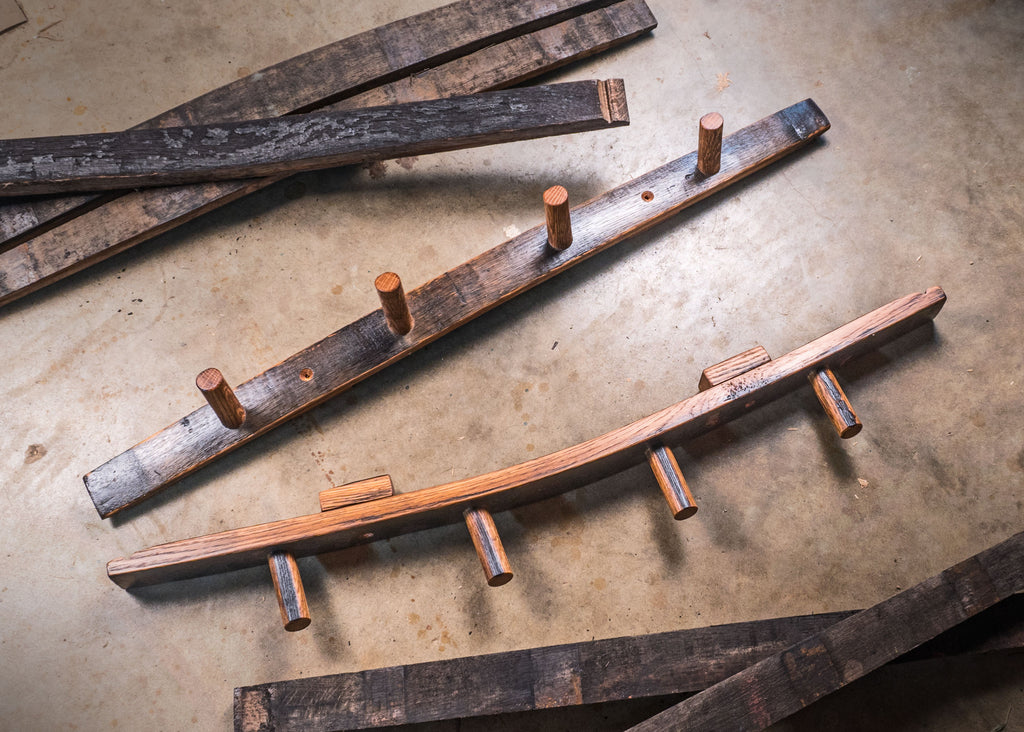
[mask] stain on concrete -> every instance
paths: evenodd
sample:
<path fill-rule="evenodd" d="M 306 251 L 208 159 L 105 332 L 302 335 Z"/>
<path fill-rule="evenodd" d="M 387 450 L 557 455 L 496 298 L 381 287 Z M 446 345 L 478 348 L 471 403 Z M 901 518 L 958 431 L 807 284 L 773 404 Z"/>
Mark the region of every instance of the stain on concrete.
<path fill-rule="evenodd" d="M 26 465 L 34 463 L 43 458 L 47 454 L 47 450 L 43 444 L 30 444 L 26 450 L 24 461 Z"/>
<path fill-rule="evenodd" d="M 362 169 L 368 172 L 370 178 L 375 180 L 386 177 L 387 165 L 385 161 L 370 161 L 362 164 Z"/>

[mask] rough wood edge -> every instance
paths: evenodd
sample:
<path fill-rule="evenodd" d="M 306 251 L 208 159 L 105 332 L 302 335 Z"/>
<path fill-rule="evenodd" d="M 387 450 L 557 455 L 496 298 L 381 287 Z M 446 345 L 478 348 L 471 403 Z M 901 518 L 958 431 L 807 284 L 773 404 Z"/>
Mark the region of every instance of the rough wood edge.
<path fill-rule="evenodd" d="M 599 95 L 603 116 L 606 122 L 610 124 L 629 124 L 629 117 L 626 96 L 623 79 L 615 78 L 599 82 Z"/>

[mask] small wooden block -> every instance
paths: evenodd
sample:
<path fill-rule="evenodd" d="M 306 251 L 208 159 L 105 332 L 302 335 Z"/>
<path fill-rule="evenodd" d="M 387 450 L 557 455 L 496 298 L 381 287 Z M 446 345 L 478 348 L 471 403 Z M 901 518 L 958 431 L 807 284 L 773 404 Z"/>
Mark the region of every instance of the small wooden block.
<path fill-rule="evenodd" d="M 697 512 L 698 508 L 685 479 L 671 450 L 663 446 L 659 446 L 652 448 L 648 447 L 646 454 L 648 462 L 676 520 L 681 520 L 691 517 Z"/>
<path fill-rule="evenodd" d="M 294 556 L 286 551 L 274 551 L 269 555 L 268 560 L 277 596 L 285 630 L 294 632 L 306 628 L 311 622 L 304 589 Z"/>
<path fill-rule="evenodd" d="M 484 509 L 469 508 L 465 510 L 463 514 L 474 545 L 486 575 L 488 585 L 494 587 L 504 585 L 512 579 L 513 573 L 490 512 Z"/>
<path fill-rule="evenodd" d="M 215 368 L 209 368 L 197 375 L 196 384 L 223 425 L 229 429 L 238 429 L 245 422 L 246 412 L 219 370 Z"/>
<path fill-rule="evenodd" d="M 715 112 L 704 115 L 699 121 L 698 155 L 697 168 L 702 175 L 707 176 L 713 175 L 719 172 L 721 164 L 721 157 L 723 126 L 724 121 L 720 113 Z"/>
<path fill-rule="evenodd" d="M 571 244 L 573 239 L 567 190 L 561 186 L 553 186 L 544 191 L 543 198 L 549 246 L 558 251 L 566 250 Z"/>
<path fill-rule="evenodd" d="M 397 335 L 404 335 L 410 332 L 413 326 L 413 321 L 401 281 L 398 275 L 392 272 L 386 272 L 376 277 L 375 284 L 389 329 Z"/>
<path fill-rule="evenodd" d="M 394 495 L 393 483 L 389 475 L 381 475 L 325 490 L 319 493 L 319 499 L 321 511 L 326 511 Z"/>
<path fill-rule="evenodd" d="M 702 372 L 698 386 L 700 391 L 704 391 L 727 381 L 771 361 L 771 357 L 763 347 L 759 345 L 707 368 Z"/>
<path fill-rule="evenodd" d="M 813 371 L 807 375 L 817 397 L 840 437 L 845 439 L 853 437 L 861 431 L 862 425 L 854 411 L 850 402 L 839 385 L 833 372 L 827 368 L 822 368 Z"/>

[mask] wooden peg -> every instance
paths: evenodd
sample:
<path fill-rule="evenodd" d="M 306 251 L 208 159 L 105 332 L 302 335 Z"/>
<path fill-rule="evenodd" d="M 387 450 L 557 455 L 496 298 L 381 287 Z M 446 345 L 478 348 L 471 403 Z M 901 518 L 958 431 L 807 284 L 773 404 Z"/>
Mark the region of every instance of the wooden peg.
<path fill-rule="evenodd" d="M 274 551 L 267 557 L 270 568 L 285 630 L 294 632 L 306 628 L 311 621 L 304 589 L 294 556 L 287 551 Z"/>
<path fill-rule="evenodd" d="M 713 112 L 703 116 L 699 123 L 698 156 L 697 168 L 702 175 L 709 176 L 719 172 L 721 159 L 722 133 L 724 120 L 720 113 Z"/>
<path fill-rule="evenodd" d="M 838 383 L 834 374 L 829 368 L 820 368 L 809 372 L 808 378 L 818 399 L 841 438 L 851 438 L 861 431 L 862 425 L 854 411 L 850 402 Z"/>
<path fill-rule="evenodd" d="M 646 449 L 646 455 L 648 462 L 676 520 L 681 520 L 691 517 L 697 512 L 698 508 L 674 455 L 670 450 L 663 446 L 657 446 Z"/>
<path fill-rule="evenodd" d="M 495 587 L 505 584 L 512 579 L 513 573 L 490 512 L 484 509 L 468 508 L 463 514 L 475 548 L 486 575 L 488 585 Z"/>
<path fill-rule="evenodd" d="M 398 335 L 404 335 L 410 332 L 413 326 L 413 318 L 410 312 L 402 284 L 398 275 L 392 272 L 386 272 L 376 277 L 375 284 L 389 329 Z"/>
<path fill-rule="evenodd" d="M 246 412 L 219 370 L 215 368 L 209 368 L 197 375 L 196 384 L 225 428 L 234 429 L 241 427 L 245 420 Z"/>
<path fill-rule="evenodd" d="M 699 391 L 704 391 L 734 378 L 771 361 L 769 354 L 762 346 L 759 345 L 707 368 L 702 372 L 698 385 Z"/>
<path fill-rule="evenodd" d="M 547 189 L 543 194 L 543 198 L 549 245 L 554 249 L 560 251 L 567 249 L 573 241 L 567 190 L 563 186 L 557 185 Z"/>
<path fill-rule="evenodd" d="M 350 483 L 319 492 L 319 499 L 321 511 L 327 511 L 347 506 L 365 502 L 393 495 L 394 491 L 392 481 L 389 475 L 382 475 Z"/>

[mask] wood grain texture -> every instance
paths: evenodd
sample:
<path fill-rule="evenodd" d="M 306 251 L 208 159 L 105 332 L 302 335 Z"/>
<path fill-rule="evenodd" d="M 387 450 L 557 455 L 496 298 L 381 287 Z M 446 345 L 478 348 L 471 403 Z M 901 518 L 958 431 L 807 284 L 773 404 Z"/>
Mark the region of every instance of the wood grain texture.
<path fill-rule="evenodd" d="M 780 618 L 552 646 L 276 682 L 234 689 L 234 732 L 321 732 L 390 726 L 698 692 L 859 612 L 844 611 Z M 1024 596 L 1014 595 L 896 661 L 934 660 L 958 655 L 1024 651 Z"/>
<path fill-rule="evenodd" d="M 814 370 L 808 375 L 808 379 L 818 400 L 832 424 L 841 438 L 847 439 L 859 434 L 862 428 L 862 424 L 855 413 L 849 400 L 840 386 L 834 373 L 828 368 Z"/>
<path fill-rule="evenodd" d="M 94 201 L 77 215 L 0 254 L 0 306 L 15 300 L 206 213 L 283 179 L 273 177 L 249 180 L 145 190 L 103 201 Z M 617 4 L 483 49 L 444 64 L 364 92 L 326 107 L 326 111 L 436 98 L 504 88 L 636 38 L 655 27 L 656 22 L 643 0 L 624 0 Z"/>
<path fill-rule="evenodd" d="M 397 335 L 404 336 L 412 329 L 414 322 L 402 284 L 398 275 L 392 272 L 385 272 L 378 276 L 374 283 L 381 303 L 383 314 L 389 330 Z"/>
<path fill-rule="evenodd" d="M 491 513 L 484 509 L 468 508 L 462 513 L 475 549 L 485 574 L 488 585 L 494 587 L 506 584 L 513 578 L 513 573 Z"/>
<path fill-rule="evenodd" d="M 828 129 L 828 121 L 812 100 L 805 100 L 733 134 L 725 142 L 721 174 L 705 179 L 694 176 L 695 152 L 680 158 L 573 209 L 575 245 L 560 253 L 547 246 L 547 231 L 543 225 L 527 231 L 406 294 L 417 325 L 401 340 L 388 329 L 381 310 L 374 311 L 235 389 L 241 401 L 250 408 L 246 425 L 235 431 L 224 430 L 208 407 L 200 408 L 83 477 L 99 514 L 104 518 L 143 499 L 202 466 L 327 399 L 487 311 L 630 236 L 640 232 L 807 144 Z M 316 376 L 306 382 L 296 376 L 304 369 L 311 369 Z"/>
<path fill-rule="evenodd" d="M 721 148 L 723 129 L 723 118 L 719 113 L 714 112 L 702 116 L 699 122 L 697 170 L 703 175 L 708 176 L 718 173 L 720 169 Z"/>
<path fill-rule="evenodd" d="M 590 80 L 479 93 L 419 102 L 239 122 L 111 133 L 5 140 L 0 142 L 0 196 L 127 189 L 281 175 L 383 159 L 426 154 L 617 127 L 629 124 L 623 81 L 614 79 L 605 81 Z"/>
<path fill-rule="evenodd" d="M 230 429 L 237 429 L 244 423 L 246 415 L 245 410 L 219 370 L 215 368 L 209 368 L 200 373 L 197 378 L 195 383 L 224 427 Z"/>
<path fill-rule="evenodd" d="M 567 190 L 561 185 L 548 188 L 543 194 L 542 199 L 544 204 L 545 216 L 549 245 L 554 249 L 560 251 L 568 248 L 572 242 L 572 232 L 570 210 Z"/>
<path fill-rule="evenodd" d="M 632 728 L 637 732 L 661 730 L 761 730 L 781 720 L 1009 597 L 1024 586 L 1024 533 L 1019 533 L 891 598 L 808 637 Z"/>
<path fill-rule="evenodd" d="M 261 564 L 269 548 L 284 549 L 299 557 L 339 549 L 430 527 L 459 522 L 466 508 L 483 508 L 495 513 L 563 493 L 643 462 L 648 444 L 675 444 L 708 431 L 804 384 L 807 373 L 824 365 L 838 365 L 931 320 L 946 302 L 942 289 L 936 287 L 894 301 L 756 369 L 611 432 L 531 461 L 471 478 L 319 514 L 306 515 L 155 546 L 107 563 L 108 576 L 123 588 L 188 578 Z M 542 232 L 537 232 L 537 248 L 546 246 Z"/>
<path fill-rule="evenodd" d="M 393 481 L 389 475 L 381 475 L 325 490 L 319 493 L 319 503 L 322 512 L 394 495 Z"/>
<path fill-rule="evenodd" d="M 309 626 L 311 620 L 304 588 L 294 556 L 285 551 L 274 551 L 267 557 L 285 630 L 292 632 L 301 630 Z"/>
<path fill-rule="evenodd" d="M 688 518 L 696 514 L 698 507 L 672 451 L 661 445 L 646 450 L 646 457 L 649 465 L 664 496 L 670 507 L 674 519 L 681 520 Z"/>
<path fill-rule="evenodd" d="M 725 382 L 771 360 L 770 356 L 762 346 L 758 345 L 726 360 L 704 369 L 699 380 L 698 389 L 702 391 Z"/>
<path fill-rule="evenodd" d="M 497 0 L 462 0 L 366 31 L 288 59 L 216 89 L 135 126 L 135 130 L 264 118 L 311 111 L 379 85 L 390 83 L 479 50 L 534 31 L 609 4 L 609 0 L 526 0 L 514 3 Z M 27 199 L 0 205 L 0 241 L 19 241 L 108 200 L 91 196 L 67 196 L 53 198 Z"/>

